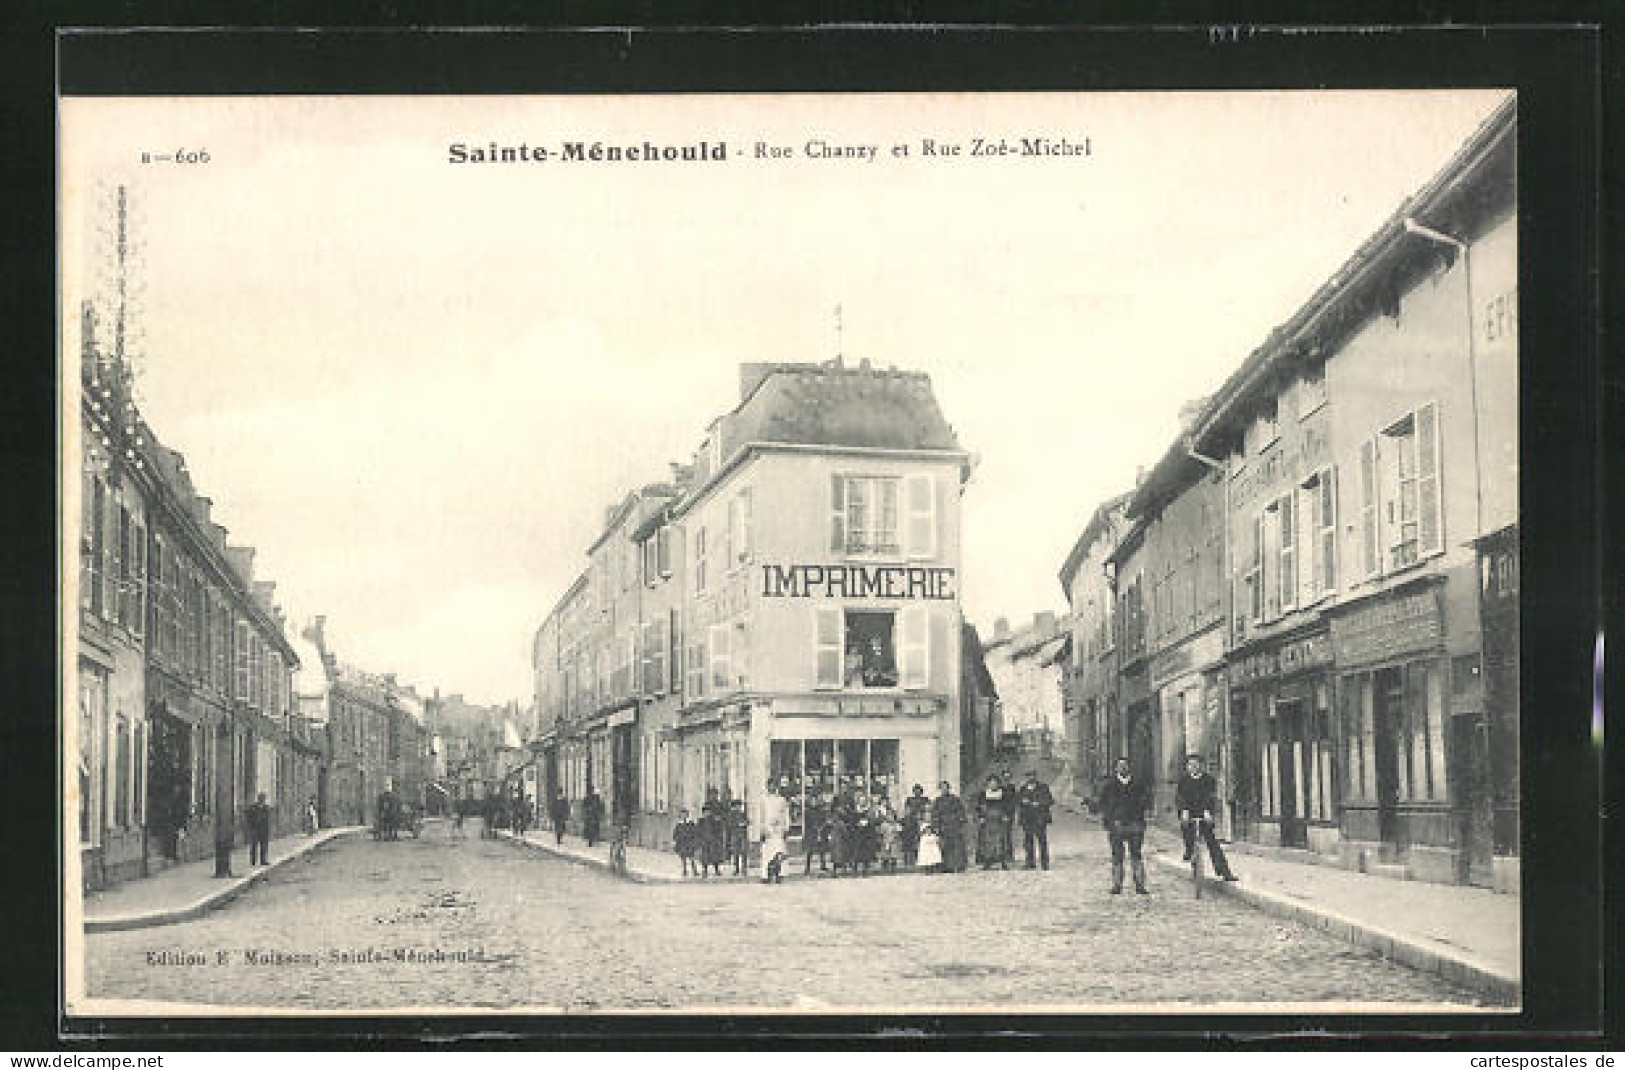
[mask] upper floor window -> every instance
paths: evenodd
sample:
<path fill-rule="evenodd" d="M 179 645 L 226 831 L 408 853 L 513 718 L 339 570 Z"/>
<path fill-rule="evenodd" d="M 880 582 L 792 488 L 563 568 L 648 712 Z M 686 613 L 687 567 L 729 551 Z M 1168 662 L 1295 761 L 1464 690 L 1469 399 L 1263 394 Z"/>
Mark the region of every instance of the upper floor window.
<path fill-rule="evenodd" d="M 702 594 L 706 592 L 707 570 L 707 528 L 703 525 L 699 525 L 694 533 L 693 578 L 693 586 L 696 594 Z"/>
<path fill-rule="evenodd" d="M 725 554 L 727 567 L 730 571 L 750 561 L 753 551 L 754 512 L 753 507 L 753 489 L 748 487 L 742 489 L 729 500 L 727 543 Z"/>
<path fill-rule="evenodd" d="M 928 473 L 905 477 L 835 474 L 831 478 L 830 550 L 834 553 L 853 555 L 904 555 L 912 557 L 932 557 L 936 552 L 935 482 Z"/>
<path fill-rule="evenodd" d="M 1437 405 L 1431 402 L 1401 417 L 1361 446 L 1361 518 L 1360 533 L 1363 565 L 1368 576 L 1405 568 L 1442 549 L 1442 506 Z"/>
<path fill-rule="evenodd" d="M 929 627 L 925 609 L 916 607 L 898 611 L 876 611 L 834 608 L 816 609 L 815 680 L 818 688 L 926 688 L 929 682 Z"/>

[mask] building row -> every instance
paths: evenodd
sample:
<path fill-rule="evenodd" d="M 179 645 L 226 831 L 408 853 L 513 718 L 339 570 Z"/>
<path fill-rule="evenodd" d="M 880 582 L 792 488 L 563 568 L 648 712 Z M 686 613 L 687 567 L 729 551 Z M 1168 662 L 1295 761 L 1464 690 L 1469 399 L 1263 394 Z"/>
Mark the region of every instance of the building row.
<path fill-rule="evenodd" d="M 79 442 L 80 480 L 67 488 L 70 518 L 77 518 L 77 651 L 71 681 L 77 703 L 67 795 L 83 889 L 90 890 L 215 855 L 217 840 L 246 845 L 245 809 L 262 793 L 271 808 L 273 836 L 297 831 L 310 800 L 317 800 L 325 824 L 361 823 L 371 816 L 368 794 L 394 779 L 416 797 L 427 779 L 417 755 L 428 751 L 409 689 L 362 687 L 319 646 L 302 657 L 275 599 L 275 583 L 255 577 L 253 548 L 233 544 L 193 484 L 183 455 L 162 445 L 136 405 L 130 365 L 121 349 L 122 325 L 109 324 L 107 344 L 99 340 L 95 312 L 87 305 L 81 318 Z"/>
<path fill-rule="evenodd" d="M 1184 411 L 1182 433 L 1132 491 L 1099 504 L 1059 571 L 1073 621 L 1066 676 L 1066 711 L 1076 764 L 1096 782 L 1122 754 L 1156 782 L 1159 819 L 1174 822 L 1173 787 L 1187 753 L 1202 753 L 1220 770 L 1227 831 L 1235 839 L 1317 854 L 1372 872 L 1516 889 L 1518 866 L 1518 509 L 1516 113 L 1509 101 L 1209 397 Z"/>
<path fill-rule="evenodd" d="M 808 808 L 840 791 L 890 795 L 897 804 L 915 783 L 932 793 L 944 779 L 959 787 L 978 748 L 990 752 L 993 696 L 985 674 L 963 656 L 975 636 L 963 623 L 959 599 L 960 498 L 972 469 L 924 374 L 844 364 L 840 359 L 825 364 L 742 364 L 738 405 L 710 423 L 691 463 L 673 466 L 669 479 L 636 487 L 609 508 L 583 568 L 533 635 L 538 786 L 545 797 L 558 790 L 575 805 L 594 793 L 638 843 L 665 844 L 679 809 L 697 812 L 708 797 L 737 798 L 755 815 L 769 780 L 790 799 L 791 840 L 799 840 Z"/>

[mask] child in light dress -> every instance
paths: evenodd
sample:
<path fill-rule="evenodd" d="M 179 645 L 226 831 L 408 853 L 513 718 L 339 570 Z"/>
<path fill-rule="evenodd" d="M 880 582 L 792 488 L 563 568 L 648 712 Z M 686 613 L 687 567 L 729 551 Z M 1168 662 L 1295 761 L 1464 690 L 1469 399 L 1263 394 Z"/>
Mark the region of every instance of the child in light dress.
<path fill-rule="evenodd" d="M 919 868 L 927 870 L 934 870 L 940 867 L 942 863 L 942 857 L 940 839 L 934 827 L 928 824 L 923 827 L 920 835 L 919 848 L 916 863 Z"/>

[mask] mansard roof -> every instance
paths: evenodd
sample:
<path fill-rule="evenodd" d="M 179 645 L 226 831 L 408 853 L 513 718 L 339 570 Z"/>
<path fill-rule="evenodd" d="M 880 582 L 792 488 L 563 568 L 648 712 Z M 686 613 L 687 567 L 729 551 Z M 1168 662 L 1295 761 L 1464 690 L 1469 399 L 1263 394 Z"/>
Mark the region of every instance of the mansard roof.
<path fill-rule="evenodd" d="M 940 409 L 927 373 L 872 367 L 867 360 L 850 367 L 838 360 L 830 363 L 747 365 L 741 370 L 759 370 L 760 376 L 745 394 L 738 408 L 723 421 L 723 452 L 728 455 L 745 443 L 758 442 L 874 448 L 960 451 L 957 436 Z"/>

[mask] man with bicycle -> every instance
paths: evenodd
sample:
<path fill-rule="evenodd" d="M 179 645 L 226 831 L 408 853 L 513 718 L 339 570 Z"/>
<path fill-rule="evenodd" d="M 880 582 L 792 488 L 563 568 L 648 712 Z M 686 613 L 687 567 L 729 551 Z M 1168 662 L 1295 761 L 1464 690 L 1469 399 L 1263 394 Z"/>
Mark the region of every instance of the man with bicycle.
<path fill-rule="evenodd" d="M 1185 848 L 1183 859 L 1189 862 L 1196 849 L 1195 839 L 1199 831 L 1205 843 L 1216 874 L 1225 881 L 1237 881 L 1214 831 L 1214 821 L 1218 806 L 1216 780 L 1206 770 L 1204 757 L 1194 753 L 1187 756 L 1185 773 L 1178 782 L 1176 792 L 1176 807 L 1179 813 Z"/>

